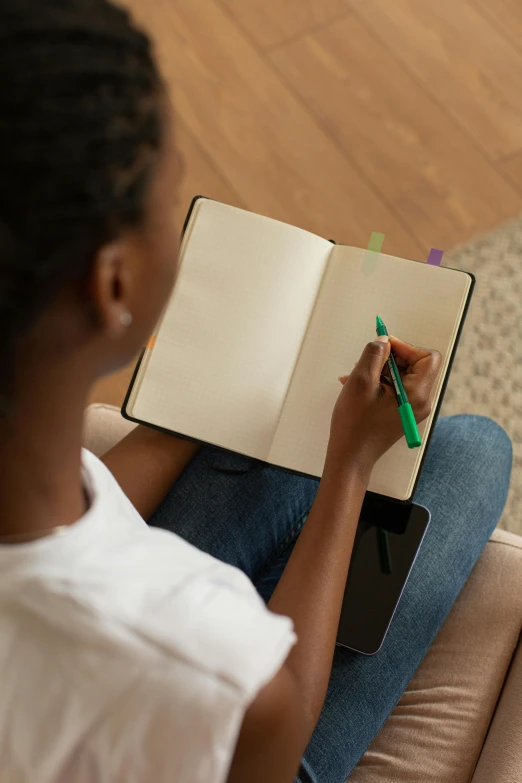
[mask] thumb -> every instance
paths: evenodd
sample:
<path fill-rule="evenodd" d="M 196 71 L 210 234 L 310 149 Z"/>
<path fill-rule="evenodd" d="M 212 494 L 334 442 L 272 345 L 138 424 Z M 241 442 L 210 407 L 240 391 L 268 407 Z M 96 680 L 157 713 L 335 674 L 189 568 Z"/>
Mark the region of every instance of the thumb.
<path fill-rule="evenodd" d="M 373 341 L 366 345 L 358 362 L 356 370 L 361 372 L 373 381 L 378 382 L 386 362 L 389 357 L 391 349 L 388 336 L 384 335 L 378 337 Z"/>

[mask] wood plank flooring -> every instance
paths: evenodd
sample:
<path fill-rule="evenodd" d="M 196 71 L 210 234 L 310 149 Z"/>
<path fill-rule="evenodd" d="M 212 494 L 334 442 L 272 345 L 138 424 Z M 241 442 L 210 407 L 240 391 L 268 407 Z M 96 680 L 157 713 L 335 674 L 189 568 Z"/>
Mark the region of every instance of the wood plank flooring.
<path fill-rule="evenodd" d="M 430 247 L 448 248 L 490 228 L 522 211 L 522 2 L 516 0 L 468 0 L 254 0 L 127 0 L 126 4 L 155 39 L 160 63 L 172 92 L 177 113 L 176 138 L 188 170 L 179 190 L 179 204 L 174 219 L 179 226 L 193 195 L 202 194 L 274 217 L 348 244 L 365 246 L 372 230 L 385 233 L 385 251 L 425 260 Z M 97 384 L 90 399 L 120 404 L 130 376 L 131 367 Z"/>
<path fill-rule="evenodd" d="M 513 183 L 520 193 L 522 193 L 522 150 L 513 156 L 507 159 L 502 162 L 502 168 Z"/>

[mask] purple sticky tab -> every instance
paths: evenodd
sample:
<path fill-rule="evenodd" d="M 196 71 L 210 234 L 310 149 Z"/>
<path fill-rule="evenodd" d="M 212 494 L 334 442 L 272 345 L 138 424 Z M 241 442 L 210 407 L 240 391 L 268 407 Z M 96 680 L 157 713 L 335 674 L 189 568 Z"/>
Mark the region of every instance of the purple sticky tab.
<path fill-rule="evenodd" d="M 444 251 L 432 247 L 428 256 L 427 260 L 427 264 L 433 265 L 440 266 Z"/>

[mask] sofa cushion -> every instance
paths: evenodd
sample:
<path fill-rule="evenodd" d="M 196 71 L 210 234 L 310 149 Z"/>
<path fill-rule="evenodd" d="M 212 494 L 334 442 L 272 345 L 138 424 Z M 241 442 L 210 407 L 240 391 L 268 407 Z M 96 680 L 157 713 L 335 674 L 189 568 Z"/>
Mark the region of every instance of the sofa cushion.
<path fill-rule="evenodd" d="M 469 578 L 451 612 L 402 698 L 357 767 L 348 778 L 351 783 L 469 783 L 480 755 L 508 669 L 518 642 L 522 625 L 522 538 L 504 531 L 496 530 Z M 491 783 L 500 779 L 494 773 L 484 775 L 473 783 Z M 510 718 L 499 720 L 498 733 Z"/>

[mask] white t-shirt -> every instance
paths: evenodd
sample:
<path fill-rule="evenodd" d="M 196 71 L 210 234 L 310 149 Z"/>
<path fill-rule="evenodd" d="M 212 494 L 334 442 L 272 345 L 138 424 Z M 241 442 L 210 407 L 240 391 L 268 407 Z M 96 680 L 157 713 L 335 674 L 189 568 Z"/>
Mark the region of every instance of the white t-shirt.
<path fill-rule="evenodd" d="M 239 570 L 212 558 L 172 533 L 147 527 L 106 467 L 93 454 L 83 452 L 84 481 L 92 503 L 87 513 L 63 533 L 23 544 L 0 547 L 0 780 L 13 783 L 218 783 L 226 779 L 244 712 L 262 686 L 276 674 L 295 640 L 291 621 L 268 611 L 247 577 Z"/>

